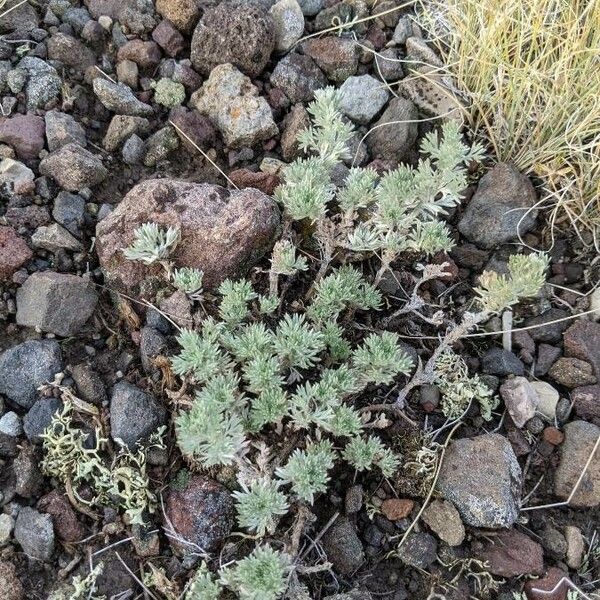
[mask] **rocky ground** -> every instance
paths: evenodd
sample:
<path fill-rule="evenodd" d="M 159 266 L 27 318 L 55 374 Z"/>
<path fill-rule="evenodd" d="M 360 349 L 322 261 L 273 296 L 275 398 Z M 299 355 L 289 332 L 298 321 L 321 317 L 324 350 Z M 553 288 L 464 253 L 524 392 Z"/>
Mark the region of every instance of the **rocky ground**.
<path fill-rule="evenodd" d="M 151 301 L 180 325 L 193 324 L 194 317 L 184 294 L 157 295 L 158 273 L 125 260 L 120 250 L 131 242 L 134 228 L 147 221 L 179 225 L 186 243 L 176 258 L 179 265 L 202 266 L 207 287 L 260 265 L 276 237 L 281 216 L 271 196 L 282 164 L 300 156 L 295 136 L 309 122 L 306 107 L 315 90 L 329 84 L 341 87 L 344 113 L 358 126 L 355 161 L 382 171 L 417 158 L 418 141 L 439 115 L 456 116 L 457 99 L 407 75 L 407 65 L 438 62 L 405 10 L 391 11 L 400 1 L 270 0 L 217 2 L 213 0 L 60 0 L 19 3 L 9 0 L 0 21 L 0 502 L 0 600 L 46 599 L 60 582 L 85 573 L 90 556 L 105 561 L 97 592 L 109 598 L 143 598 L 138 576 L 151 563 L 174 581 L 184 582 L 192 566 L 178 556 L 177 542 L 165 535 L 166 523 L 187 540 L 227 547 L 232 524 L 232 503 L 224 488 L 204 474 L 188 475 L 170 433 L 166 449 L 150 455 L 152 487 L 165 503 L 146 528 L 126 525 L 114 508 L 92 515 L 82 512 L 62 486 L 41 473 L 41 436 L 62 401 L 56 388 L 38 389 L 61 373 L 61 384 L 94 409 L 110 436 L 131 444 L 170 422 L 168 382 L 160 359 L 174 352 L 173 325 L 144 302 Z M 512 352 L 503 347 L 500 335 L 466 339 L 459 348 L 470 369 L 500 393 L 503 402 L 491 422 L 484 422 L 474 406 L 447 451 L 434 498 L 397 556 L 389 556 L 423 504 L 423 495 L 401 474 L 394 483 L 338 472 L 331 493 L 318 501 L 313 532 L 334 569 L 308 580 L 313 598 L 355 599 L 498 598 L 509 600 L 524 588 L 529 599 L 565 599 L 567 584 L 543 595 L 565 576 L 590 595 L 600 580 L 600 547 L 595 543 L 600 501 L 600 453 L 593 456 L 569 506 L 522 510 L 567 499 L 600 437 L 600 325 L 592 315 L 565 320 L 596 305 L 594 259 L 568 231 L 552 245 L 550 284 L 543 298 L 515 310 Z M 476 279 L 484 268 L 505 270 L 519 227 L 525 243 L 534 248 L 550 247 L 543 215 L 536 215 L 537 192 L 531 182 L 510 165 L 497 165 L 467 191 L 467 206 L 450 217 L 458 244 L 449 257 L 452 278 L 428 284 L 430 297 L 459 308 L 471 300 Z M 412 413 L 419 422 L 434 429 L 442 424 L 439 389 L 426 385 L 411 400 Z M 300 42 L 300 37 L 379 12 L 385 15 L 356 25 L 351 33 L 329 32 Z M 432 332 L 404 320 L 397 331 L 417 338 Z M 417 433 L 396 422 L 391 429 L 398 440 L 414 439 Z M 411 352 L 428 357 L 432 342 L 415 339 Z M 501 330 L 500 322 L 490 322 L 487 330 Z"/>

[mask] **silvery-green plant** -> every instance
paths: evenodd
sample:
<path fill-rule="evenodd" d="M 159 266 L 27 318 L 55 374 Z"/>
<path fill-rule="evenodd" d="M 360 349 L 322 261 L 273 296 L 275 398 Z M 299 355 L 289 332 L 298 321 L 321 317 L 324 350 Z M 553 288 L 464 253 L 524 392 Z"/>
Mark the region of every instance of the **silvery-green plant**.
<path fill-rule="evenodd" d="M 155 223 L 145 223 L 135 230 L 133 243 L 123 251 L 126 258 L 133 261 L 138 261 L 148 265 L 161 261 L 165 261 L 176 247 L 180 240 L 181 236 L 179 228 L 170 226 L 165 230 Z"/>

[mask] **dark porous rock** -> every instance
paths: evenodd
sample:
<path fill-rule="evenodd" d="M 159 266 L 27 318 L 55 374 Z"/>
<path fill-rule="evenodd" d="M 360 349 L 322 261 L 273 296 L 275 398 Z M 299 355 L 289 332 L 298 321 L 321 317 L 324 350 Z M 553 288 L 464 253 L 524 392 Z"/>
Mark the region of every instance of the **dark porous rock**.
<path fill-rule="evenodd" d="M 322 539 L 322 543 L 328 559 L 333 565 L 334 569 L 340 573 L 345 574 L 350 574 L 357 570 L 364 562 L 365 558 L 362 544 L 351 521 L 345 518 L 338 518 L 325 534 Z"/>
<path fill-rule="evenodd" d="M 403 161 L 414 148 L 418 133 L 418 125 L 415 121 L 418 117 L 418 111 L 412 102 L 402 97 L 392 99 L 370 134 L 366 137 L 366 143 L 372 157 L 387 160 Z"/>
<path fill-rule="evenodd" d="M 600 385 L 593 385 L 591 386 L 585 386 L 574 389 L 571 394 L 571 398 L 576 415 L 580 418 L 600 426 Z"/>
<path fill-rule="evenodd" d="M 154 16 L 155 7 L 153 0 L 86 0 L 85 3 L 91 15 L 94 19 L 98 19 L 101 15 L 105 15 L 118 22 L 133 34 L 140 34 L 149 32 L 155 27 L 156 23 Z"/>
<path fill-rule="evenodd" d="M 500 376 L 513 375 L 522 376 L 524 373 L 524 363 L 515 355 L 509 351 L 499 347 L 492 347 L 483 355 L 482 362 L 482 369 L 485 374 L 496 375 Z"/>
<path fill-rule="evenodd" d="M 526 535 L 515 529 L 510 529 L 489 537 L 480 554 L 480 558 L 488 563 L 490 573 L 507 578 L 525 575 L 541 575 L 544 570 L 543 549 L 539 544 Z"/>
<path fill-rule="evenodd" d="M 32 56 L 26 56 L 18 63 L 18 67 L 24 69 L 28 74 L 27 84 L 25 90 L 27 98 L 27 109 L 34 110 L 38 108 L 43 108 L 47 105 L 53 103 L 58 99 L 63 82 L 56 69 L 38 57 Z"/>
<path fill-rule="evenodd" d="M 185 33 L 189 33 L 197 23 L 199 18 L 201 9 L 199 3 L 194 0 L 156 0 L 156 9 L 164 18 L 169 20 L 176 28 Z"/>
<path fill-rule="evenodd" d="M 254 78 L 261 74 L 266 65 L 275 46 L 275 40 L 273 30 L 273 21 L 266 11 L 258 3 L 246 0 L 227 0 L 206 11 L 195 29 L 191 44 L 191 58 L 193 66 L 204 75 L 208 75 L 216 65 L 227 63 L 231 63 L 249 76 Z"/>
<path fill-rule="evenodd" d="M 121 440 L 129 449 L 134 449 L 137 442 L 142 442 L 147 440 L 151 434 L 155 433 L 158 428 L 166 424 L 166 411 L 162 404 L 152 396 L 133 385 L 126 382 L 120 382 L 113 387 L 110 403 L 111 437 L 115 440 Z"/>
<path fill-rule="evenodd" d="M 94 312 L 98 299 L 95 288 L 89 280 L 73 275 L 47 271 L 41 272 L 37 271 L 30 276 L 17 292 L 17 324 L 66 337 L 77 334 Z"/>
<path fill-rule="evenodd" d="M 310 102 L 313 99 L 315 90 L 325 87 L 327 84 L 327 79 L 312 58 L 308 56 L 295 53 L 290 53 L 280 60 L 271 75 L 270 80 L 271 85 L 281 90 L 292 103 Z"/>
<path fill-rule="evenodd" d="M 37 497 L 41 490 L 44 482 L 44 478 L 39 468 L 40 456 L 37 455 L 34 448 L 29 445 L 22 446 L 18 456 L 14 459 L 13 468 L 16 480 L 15 487 L 16 493 L 25 498 Z"/>
<path fill-rule="evenodd" d="M 189 110 L 183 107 L 175 107 L 170 114 L 170 120 L 180 129 L 176 131 L 184 145 L 191 151 L 196 151 L 193 146 L 186 137 L 180 133 L 183 132 L 198 146 L 206 151 L 213 146 L 217 138 L 217 133 L 209 118 L 195 110 Z"/>
<path fill-rule="evenodd" d="M 180 143 L 180 139 L 173 126 L 167 126 L 157 130 L 153 135 L 149 137 L 145 144 L 145 153 L 143 161 L 145 166 L 150 167 L 156 166 L 160 162 L 166 159 L 170 153 L 177 149 Z"/>
<path fill-rule="evenodd" d="M 16 567 L 12 563 L 5 560 L 0 560 L 0 600 L 23 600 L 26 598 L 23 586 L 17 575 Z M 26 4 L 23 6 L 28 6 L 33 10 L 31 5 Z"/>
<path fill-rule="evenodd" d="M 592 365 L 587 361 L 572 357 L 562 357 L 557 360 L 549 370 L 548 375 L 558 383 L 569 388 L 573 388 L 595 384 L 598 381 L 593 373 Z"/>
<path fill-rule="evenodd" d="M 560 461 L 555 473 L 554 483 L 556 495 L 561 499 L 567 499 L 571 493 L 585 467 L 600 433 L 600 427 L 588 422 L 579 420 L 568 423 L 564 428 L 565 439 L 560 448 Z M 600 452 L 596 451 L 569 505 L 575 508 L 594 507 L 600 505 Z"/>
<path fill-rule="evenodd" d="M 25 416 L 23 422 L 23 428 L 26 435 L 30 442 L 37 444 L 42 444 L 41 436 L 51 424 L 54 415 L 62 409 L 63 405 L 62 401 L 56 398 L 50 397 L 48 398 L 42 398 L 36 401 Z"/>
<path fill-rule="evenodd" d="M 345 509 L 347 514 L 354 514 L 359 512 L 363 504 L 363 500 L 364 494 L 362 485 L 353 485 L 346 491 L 345 498 Z"/>
<path fill-rule="evenodd" d="M 278 230 L 280 222 L 279 212 L 273 199 L 252 188 L 233 192 L 211 184 L 197 184 L 174 180 L 147 180 L 134 187 L 123 199 L 115 210 L 98 224 L 96 246 L 101 266 L 110 283 L 130 292 L 139 293 L 141 284 L 148 277 L 160 274 L 161 266 L 147 266 L 125 259 L 121 250 L 131 244 L 136 228 L 146 222 L 154 222 L 164 227 L 177 225 L 181 231 L 181 241 L 171 256 L 175 267 L 193 267 L 203 269 L 205 286 L 210 289 L 228 277 L 237 277 L 263 257 L 270 248 Z"/>
<path fill-rule="evenodd" d="M 24 160 L 36 159 L 44 147 L 44 138 L 45 126 L 44 121 L 41 117 L 30 114 L 22 115 L 18 114 L 11 117 L 4 119 L 0 122 L 0 142 L 6 143 L 14 149 L 18 157 Z"/>
<path fill-rule="evenodd" d="M 157 371 L 157 367 L 154 365 L 153 361 L 156 357 L 164 352 L 167 346 L 166 338 L 158 331 L 152 327 L 144 326 L 140 332 L 140 352 L 143 368 L 148 374 Z"/>
<path fill-rule="evenodd" d="M 324 597 L 323 600 L 373 600 L 373 597 L 368 591 L 354 590 L 353 591 L 346 593 L 337 594 L 329 596 Z"/>
<path fill-rule="evenodd" d="M 82 231 L 85 221 L 86 202 L 84 198 L 76 194 L 64 191 L 61 191 L 57 196 L 54 202 L 54 207 L 52 213 L 53 218 L 68 231 L 76 237 L 80 238 L 82 235 Z"/>
<path fill-rule="evenodd" d="M 0 355 L 0 393 L 5 395 L 12 401 L 25 408 L 31 408 L 39 396 L 38 387 L 53 380 L 56 373 L 61 372 L 63 367 L 60 347 L 55 340 L 46 340 L 42 341 L 31 340 L 10 348 Z"/>
<path fill-rule="evenodd" d="M 58 61 L 69 67 L 76 69 L 82 72 L 95 64 L 95 56 L 93 52 L 79 40 L 71 36 L 59 32 L 50 37 L 47 42 L 48 56 L 49 59 Z"/>
<path fill-rule="evenodd" d="M 580 320 L 569 327 L 565 332 L 563 338 L 565 355 L 569 357 L 573 357 L 590 362 L 593 366 L 596 377 L 600 377 L 600 323 L 590 321 Z"/>
<path fill-rule="evenodd" d="M 528 600 L 567 600 L 567 595 L 569 587 L 566 581 L 569 574 L 556 567 L 551 567 L 542 578 L 527 581 L 524 586 L 525 593 Z"/>
<path fill-rule="evenodd" d="M 78 144 L 71 143 L 59 148 L 41 161 L 40 166 L 40 172 L 56 180 L 59 185 L 69 191 L 78 191 L 84 188 L 91 187 L 104 181 L 108 175 L 108 171 L 103 165 L 101 159 Z"/>
<path fill-rule="evenodd" d="M 0 225 L 0 281 L 8 281 L 16 271 L 24 264 L 32 258 L 33 254 L 31 250 L 27 245 L 23 238 L 20 237 L 12 227 Z"/>
<path fill-rule="evenodd" d="M 406 564 L 415 568 L 422 569 L 427 569 L 430 565 L 434 563 L 437 557 L 437 551 L 438 545 L 434 537 L 427 533 L 422 532 L 418 533 L 411 533 L 406 539 L 403 545 L 398 548 L 397 553 L 400 559 Z"/>
<path fill-rule="evenodd" d="M 169 537 L 170 544 L 176 553 L 183 555 L 202 549 L 202 551 L 211 552 L 218 550 L 233 527 L 235 513 L 233 500 L 228 489 L 219 483 L 209 478 L 198 475 L 192 475 L 180 489 L 170 489 L 167 495 L 165 503 L 165 527 L 174 534 Z M 185 544 L 177 540 L 175 535 L 189 543 Z"/>
<path fill-rule="evenodd" d="M 43 561 L 49 561 L 54 553 L 55 543 L 55 538 L 51 516 L 42 514 L 31 508 L 27 507 L 23 507 L 19 512 L 15 523 L 14 536 L 24 551 L 29 557 Z"/>
<path fill-rule="evenodd" d="M 45 118 L 45 129 L 48 146 L 48 150 L 52 152 L 69 143 L 76 143 L 83 147 L 87 144 L 85 132 L 83 128 L 71 115 L 54 110 L 46 113 Z"/>
<path fill-rule="evenodd" d="M 542 533 L 542 544 L 548 556 L 549 556 L 555 560 L 562 560 L 565 558 L 567 551 L 567 542 L 563 533 L 549 523 L 547 523 Z"/>
<path fill-rule="evenodd" d="M 6 33 L 14 31 L 18 31 L 23 33 L 30 32 L 38 26 L 39 21 L 39 17 L 34 6 L 26 2 L 23 4 L 14 0 L 3 5 L 2 15 L 0 18 L 0 33 Z M 14 10 L 9 10 L 11 8 Z"/>
<path fill-rule="evenodd" d="M 535 223 L 537 212 L 533 208 L 536 202 L 536 193 L 531 181 L 511 164 L 500 163 L 487 173 L 481 180 L 458 225 L 461 234 L 482 248 L 491 248 L 514 239 L 519 233 L 524 234 L 531 230 Z"/>
<path fill-rule="evenodd" d="M 78 395 L 85 401 L 96 405 L 100 405 L 107 400 L 107 396 L 105 387 L 99 375 L 87 364 L 81 363 L 70 367 L 70 373 L 77 387 Z"/>
<path fill-rule="evenodd" d="M 468 439 L 461 439 L 451 443 L 446 453 L 437 484 L 437 490 L 448 500 L 454 504 L 465 524 L 475 527 L 495 529 L 512 526 L 518 517 L 522 474 L 514 452 L 508 440 L 499 434 L 491 433 Z"/>
<path fill-rule="evenodd" d="M 551 308 L 538 316 L 527 319 L 524 324 L 527 327 L 532 327 L 528 331 L 532 338 L 539 343 L 555 344 L 561 341 L 563 332 L 568 328 L 568 321 L 564 319 L 570 315 L 566 310 L 558 308 Z"/>
<path fill-rule="evenodd" d="M 311 57 L 330 79 L 337 83 L 341 83 L 351 76 L 356 75 L 358 64 L 358 47 L 353 39 L 341 38 L 337 36 L 329 36 L 321 38 L 314 38 L 306 42 L 302 47 L 305 54 Z"/>
<path fill-rule="evenodd" d="M 66 495 L 61 494 L 58 490 L 53 490 L 40 499 L 37 506 L 38 510 L 43 513 L 49 514 L 52 518 L 54 529 L 59 539 L 72 543 L 77 542 L 84 538 L 85 534 L 85 529 L 78 519 Z"/>

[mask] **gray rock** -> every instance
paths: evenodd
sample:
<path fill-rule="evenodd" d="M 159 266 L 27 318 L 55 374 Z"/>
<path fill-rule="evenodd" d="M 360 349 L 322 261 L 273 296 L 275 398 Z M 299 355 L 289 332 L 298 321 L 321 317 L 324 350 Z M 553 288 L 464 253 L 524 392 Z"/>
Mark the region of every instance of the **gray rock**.
<path fill-rule="evenodd" d="M 274 70 L 270 78 L 270 83 L 281 90 L 292 103 L 299 103 L 308 102 L 313 99 L 315 90 L 325 87 L 328 81 L 319 68 L 310 56 L 302 55 L 295 53 L 290 53 L 279 61 Z"/>
<path fill-rule="evenodd" d="M 87 143 L 85 132 L 82 126 L 70 115 L 54 110 L 46 113 L 45 117 L 46 133 L 47 142 L 49 151 L 52 152 L 69 143 L 78 143 L 81 147 L 85 147 Z"/>
<path fill-rule="evenodd" d="M 347 514 L 354 514 L 359 512 L 362 507 L 363 501 L 363 487 L 360 485 L 352 485 L 347 491 L 345 497 L 345 508 Z"/>
<path fill-rule="evenodd" d="M 526 422 L 534 417 L 539 403 L 539 397 L 535 389 L 525 377 L 518 376 L 504 382 L 500 387 L 500 394 L 513 421 L 518 428 L 522 428 Z"/>
<path fill-rule="evenodd" d="M 107 400 L 107 396 L 105 387 L 99 375 L 88 365 L 81 363 L 70 368 L 70 373 L 77 387 L 78 394 L 82 399 L 95 405 L 100 405 Z"/>
<path fill-rule="evenodd" d="M 562 341 L 562 335 L 569 325 L 567 317 L 571 314 L 563 309 L 553 307 L 539 315 L 525 320 L 524 326 L 533 328 L 528 331 L 535 342 L 550 344 L 557 344 Z"/>
<path fill-rule="evenodd" d="M 0 432 L 11 437 L 18 437 L 23 433 L 23 429 L 21 419 L 15 412 L 9 411 L 3 415 L 0 419 Z"/>
<path fill-rule="evenodd" d="M 481 180 L 458 225 L 459 230 L 463 236 L 483 248 L 490 248 L 514 239 L 519 234 L 525 234 L 533 228 L 538 211 L 532 209 L 536 202 L 536 193 L 531 181 L 512 165 L 507 163 L 500 163 L 487 173 Z"/>
<path fill-rule="evenodd" d="M 53 333 L 60 336 L 66 337 L 77 334 L 93 313 L 98 300 L 98 296 L 93 285 L 90 281 L 74 275 L 46 271 L 33 273 L 26 281 L 17 292 L 17 324 L 35 328 L 41 331 Z"/>
<path fill-rule="evenodd" d="M 6 185 L 7 189 L 17 193 L 21 190 L 32 189 L 35 176 L 32 170 L 27 167 L 22 163 L 9 158 L 4 158 L 0 163 L 0 185 Z"/>
<path fill-rule="evenodd" d="M 76 237 L 81 238 L 82 234 L 82 228 L 85 222 L 86 201 L 79 195 L 64 191 L 60 191 L 55 200 L 52 215 L 55 220 L 72 234 Z"/>
<path fill-rule="evenodd" d="M 0 392 L 19 405 L 25 408 L 31 408 L 39 395 L 37 388 L 43 384 L 53 380 L 56 373 L 61 372 L 63 367 L 60 347 L 56 341 L 50 340 L 39 341 L 31 340 L 10 348 L 0 355 Z"/>
<path fill-rule="evenodd" d="M 362 544 L 356 532 L 354 525 L 346 518 L 339 518 L 324 535 L 322 541 L 328 560 L 331 561 L 335 570 L 343 574 L 350 574 L 360 567 L 364 561 L 365 557 Z"/>
<path fill-rule="evenodd" d="M 354 121 L 363 124 L 368 124 L 384 106 L 389 98 L 389 93 L 382 82 L 369 75 L 362 75 L 348 78 L 340 88 L 340 100 L 342 112 Z"/>
<path fill-rule="evenodd" d="M 40 461 L 40 457 L 36 455 L 32 446 L 24 445 L 19 452 L 18 456 L 14 459 L 13 466 L 16 481 L 15 486 L 16 493 L 24 498 L 32 498 L 38 496 L 40 493 L 44 482 L 44 478 L 38 466 Z"/>
<path fill-rule="evenodd" d="M 415 146 L 418 134 L 418 124 L 412 121 L 418 120 L 418 111 L 412 102 L 402 97 L 392 99 L 373 129 L 366 138 L 366 143 L 373 158 L 381 158 L 385 160 L 403 161 Z"/>
<path fill-rule="evenodd" d="M 404 71 L 402 67 L 402 60 L 400 57 L 400 53 L 395 48 L 388 48 L 383 50 L 377 55 L 375 56 L 376 72 L 380 74 L 383 79 L 389 82 L 393 82 L 402 79 L 404 75 Z"/>
<path fill-rule="evenodd" d="M 110 152 L 116 151 L 121 145 L 125 141 L 133 134 L 137 134 L 141 136 L 147 135 L 150 131 L 150 123 L 147 118 L 125 115 L 115 115 L 111 121 L 103 141 L 103 145 L 106 150 Z"/>
<path fill-rule="evenodd" d="M 166 159 L 168 155 L 179 147 L 180 142 L 179 137 L 174 128 L 170 126 L 166 126 L 156 131 L 146 142 L 145 147 L 146 151 L 144 159 L 144 165 L 148 167 L 156 166 L 156 164 Z"/>
<path fill-rule="evenodd" d="M 206 10 L 195 30 L 192 38 L 190 56 L 193 65 L 201 74 L 208 75 L 218 65 L 230 63 L 249 76 L 256 77 L 263 71 L 274 48 L 275 43 L 273 21 L 264 8 L 255 2 L 244 0 L 233 0 L 219 3 L 215 8 Z"/>
<path fill-rule="evenodd" d="M 373 600 L 373 596 L 367 591 L 355 590 L 347 593 L 337 594 L 325 597 L 323 600 Z"/>
<path fill-rule="evenodd" d="M 421 532 L 419 533 L 412 533 L 408 536 L 403 545 L 398 548 L 397 552 L 400 559 L 409 566 L 420 569 L 427 569 L 437 558 L 437 549 L 438 545 L 434 537 L 427 533 Z"/>
<path fill-rule="evenodd" d="M 323 9 L 326 0 L 298 0 L 298 2 L 305 16 L 314 16 Z"/>
<path fill-rule="evenodd" d="M 289 51 L 302 35 L 304 30 L 304 16 L 301 8 L 297 0 L 279 0 L 270 8 L 269 13 L 273 22 L 273 32 L 275 40 L 275 50 L 279 53 L 284 53 Z"/>
<path fill-rule="evenodd" d="M 492 347 L 482 356 L 482 369 L 485 374 L 496 375 L 500 376 L 513 375 L 523 376 L 524 372 L 524 366 L 522 361 L 511 352 L 499 347 Z"/>
<path fill-rule="evenodd" d="M 567 424 L 564 428 L 565 439 L 560 448 L 560 461 L 555 473 L 554 483 L 556 495 L 561 499 L 568 499 L 584 468 L 600 435 L 600 428 L 591 423 L 578 420 Z M 574 508 L 594 507 L 600 505 L 600 452 L 596 451 L 569 505 Z"/>
<path fill-rule="evenodd" d="M 135 386 L 126 382 L 120 382 L 114 386 L 111 397 L 110 406 L 111 435 L 114 440 L 119 439 L 132 450 L 138 441 L 144 441 L 161 426 L 166 424 L 166 409 L 152 396 L 144 392 Z"/>
<path fill-rule="evenodd" d="M 95 56 L 93 52 L 79 40 L 71 36 L 58 32 L 50 37 L 46 42 L 48 58 L 54 61 L 58 61 L 64 65 L 79 71 L 84 72 L 95 63 Z"/>
<path fill-rule="evenodd" d="M 83 250 L 83 245 L 63 227 L 57 223 L 52 223 L 51 225 L 38 227 L 31 238 L 32 245 L 36 248 L 42 248 L 54 253 L 62 249 L 71 251 L 78 252 Z"/>
<path fill-rule="evenodd" d="M 163 353 L 167 345 L 166 338 L 158 331 L 151 327 L 146 326 L 141 329 L 140 336 L 140 351 L 143 369 L 148 373 L 152 373 L 157 371 L 157 367 L 153 364 L 152 359 Z"/>
<path fill-rule="evenodd" d="M 26 554 L 32 558 L 44 561 L 50 561 L 54 552 L 55 539 L 52 520 L 50 515 L 42 514 L 31 508 L 27 507 L 23 507 L 19 512 L 15 523 L 14 536 Z"/>
<path fill-rule="evenodd" d="M 0 548 L 6 545 L 10 540 L 14 527 L 14 520 L 12 516 L 7 514 L 0 514 Z"/>
<path fill-rule="evenodd" d="M 564 535 L 558 530 L 550 524 L 546 524 L 543 532 L 541 541 L 542 545 L 546 551 L 546 554 L 555 560 L 562 560 L 565 558 L 567 551 L 567 542 Z"/>
<path fill-rule="evenodd" d="M 132 134 L 123 145 L 121 153 L 124 161 L 130 165 L 140 164 L 144 158 L 144 156 L 146 149 L 144 141 L 136 134 Z"/>
<path fill-rule="evenodd" d="M 56 69 L 38 57 L 30 56 L 26 56 L 18 63 L 18 67 L 26 71 L 28 75 L 28 79 L 25 90 L 27 98 L 27 107 L 30 111 L 38 108 L 42 108 L 58 99 L 62 85 L 62 81 L 57 72 Z"/>
<path fill-rule="evenodd" d="M 103 165 L 101 159 L 76 143 L 70 143 L 60 147 L 40 162 L 40 173 L 52 177 L 64 189 L 75 192 L 87 187 L 92 187 L 104 181 L 108 175 L 108 171 Z"/>
<path fill-rule="evenodd" d="M 151 116 L 154 112 L 151 106 L 142 102 L 135 97 L 131 89 L 122 83 L 114 83 L 106 79 L 100 78 L 95 78 L 93 84 L 94 92 L 105 108 L 120 115 L 137 116 L 144 117 Z"/>
<path fill-rule="evenodd" d="M 248 77 L 243 74 L 231 64 L 225 64 L 216 67 L 211 73 L 208 79 L 200 90 L 193 94 L 191 102 L 201 114 L 207 115 L 220 131 L 227 145 L 231 148 L 250 146 L 270 138 L 278 133 L 278 128 L 274 121 L 270 106 L 264 98 L 260 96 L 257 88 L 253 85 Z"/>
<path fill-rule="evenodd" d="M 392 37 L 392 41 L 396 44 L 401 45 L 405 45 L 408 39 L 413 36 L 413 30 L 411 18 L 408 16 L 402 16 L 399 20 L 396 26 Z"/>
<path fill-rule="evenodd" d="M 62 410 L 63 405 L 61 400 L 51 397 L 49 398 L 42 398 L 36 401 L 25 416 L 23 422 L 24 431 L 30 442 L 40 445 L 42 441 L 40 437 L 51 424 L 53 417 L 57 411 Z"/>
<path fill-rule="evenodd" d="M 39 18 L 34 6 L 28 3 L 21 4 L 20 2 L 14 2 L 7 5 L 3 5 L 2 15 L 0 18 L 0 33 L 5 33 L 13 31 L 17 31 L 24 34 L 32 31 L 38 26 Z M 14 7 L 14 10 L 6 10 L 12 7 Z"/>
<path fill-rule="evenodd" d="M 464 523 L 470 526 L 495 529 L 512 526 L 518 517 L 521 488 L 521 470 L 510 443 L 501 435 L 492 433 L 479 436 L 472 439 L 461 439 L 451 443 L 445 455 L 437 485 L 437 490 L 456 507 Z"/>

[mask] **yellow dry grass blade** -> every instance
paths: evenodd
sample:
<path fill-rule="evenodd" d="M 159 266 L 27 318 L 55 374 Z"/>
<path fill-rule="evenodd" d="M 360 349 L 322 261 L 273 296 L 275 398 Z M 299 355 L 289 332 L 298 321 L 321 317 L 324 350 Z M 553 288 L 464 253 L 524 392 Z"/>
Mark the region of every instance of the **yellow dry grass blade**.
<path fill-rule="evenodd" d="M 421 0 L 422 19 L 443 56 L 458 86 L 470 99 L 469 123 L 476 135 L 486 140 L 499 161 L 511 160 L 521 169 L 541 178 L 549 207 L 554 211 L 552 222 L 570 221 L 580 235 L 600 246 L 600 0 L 498 0 L 491 2 L 476 0 Z"/>

